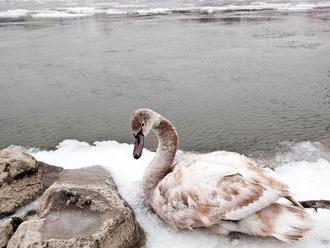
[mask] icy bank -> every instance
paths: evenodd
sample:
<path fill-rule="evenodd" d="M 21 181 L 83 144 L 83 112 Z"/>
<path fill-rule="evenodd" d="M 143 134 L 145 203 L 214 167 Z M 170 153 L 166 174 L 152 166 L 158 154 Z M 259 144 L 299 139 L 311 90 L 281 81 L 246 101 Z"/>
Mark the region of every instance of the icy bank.
<path fill-rule="evenodd" d="M 32 149 L 26 151 L 32 154 L 37 159 L 47 163 L 59 165 L 69 169 L 98 164 L 102 165 L 111 172 L 122 196 L 130 203 L 136 214 L 136 218 L 145 230 L 147 237 L 147 246 L 152 248 L 171 247 L 223 247 L 274 247 L 278 248 L 285 247 L 329 247 L 330 243 L 330 211 L 320 209 L 317 213 L 310 211 L 315 221 L 315 226 L 312 232 L 308 234 L 304 240 L 293 245 L 285 244 L 273 239 L 258 238 L 243 236 L 238 240 L 230 241 L 229 237 L 218 236 L 205 231 L 182 231 L 174 230 L 167 226 L 155 215 L 147 210 L 143 202 L 141 191 L 141 186 L 143 171 L 153 157 L 155 152 L 145 150 L 141 160 L 133 160 L 132 153 L 133 146 L 126 144 L 120 144 L 114 141 L 110 141 L 96 142 L 92 145 L 87 143 L 74 140 L 66 140 L 59 144 L 55 150 L 49 151 L 43 151 Z M 313 199 L 330 199 L 330 162 L 320 149 L 320 144 L 316 143 L 305 142 L 293 146 L 292 151 L 277 155 L 274 159 L 278 161 L 276 169 L 277 173 L 289 184 L 293 192 L 298 200 Z"/>

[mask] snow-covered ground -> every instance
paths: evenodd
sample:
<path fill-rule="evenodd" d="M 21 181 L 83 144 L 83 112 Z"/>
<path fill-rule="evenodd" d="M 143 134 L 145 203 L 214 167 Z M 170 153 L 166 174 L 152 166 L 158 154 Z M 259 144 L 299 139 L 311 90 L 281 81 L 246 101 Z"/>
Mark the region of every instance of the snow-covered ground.
<path fill-rule="evenodd" d="M 282 243 L 274 239 L 243 236 L 232 241 L 227 237 L 212 234 L 206 231 L 188 231 L 174 230 L 166 225 L 155 215 L 148 211 L 143 202 L 141 191 L 141 181 L 144 169 L 156 153 L 146 150 L 140 160 L 134 160 L 132 156 L 133 145 L 123 144 L 112 141 L 97 142 L 90 144 L 73 140 L 64 140 L 55 150 L 47 151 L 32 149 L 26 150 L 39 160 L 66 168 L 77 168 L 92 165 L 102 165 L 111 172 L 122 196 L 130 203 L 136 214 L 137 219 L 147 233 L 147 247 L 157 248 L 202 247 L 270 247 L 330 247 L 330 211 L 320 209 L 317 213 L 312 210 L 309 211 L 314 219 L 314 227 L 304 240 L 292 245 Z M 291 151 L 276 155 L 272 160 L 277 164 L 276 171 L 290 186 L 292 191 L 298 200 L 325 199 L 330 199 L 330 161 L 322 151 L 322 147 L 318 143 L 304 142 L 293 145 Z"/>

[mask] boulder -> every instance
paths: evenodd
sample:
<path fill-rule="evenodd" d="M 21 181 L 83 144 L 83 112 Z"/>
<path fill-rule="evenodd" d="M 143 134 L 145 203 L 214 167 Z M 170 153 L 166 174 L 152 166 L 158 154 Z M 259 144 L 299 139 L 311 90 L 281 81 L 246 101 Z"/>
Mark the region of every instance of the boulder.
<path fill-rule="evenodd" d="M 322 137 L 322 138 L 318 140 L 322 145 L 326 152 L 328 152 L 330 155 L 330 136 L 325 136 L 327 137 Z"/>
<path fill-rule="evenodd" d="M 0 248 L 6 248 L 8 242 L 17 228 L 23 221 L 23 220 L 18 217 L 13 217 L 4 222 L 0 227 Z"/>
<path fill-rule="evenodd" d="M 62 247 L 90 247 L 101 248 L 138 247 L 143 245 L 144 241 L 144 233 L 136 221 L 132 211 L 125 201 L 121 198 L 109 173 L 100 166 L 87 167 L 89 168 L 69 170 L 64 170 L 61 174 L 60 178 L 51 186 L 47 189 L 41 198 L 36 217 L 22 223 L 9 241 L 7 248 L 47 247 L 49 248 Z"/>
<path fill-rule="evenodd" d="M 26 216 L 12 217 L 8 219 L 0 225 L 0 248 L 6 248 L 9 240 L 10 240 L 14 233 L 17 229 L 20 224 L 24 221 L 28 219 L 29 219 L 30 216 L 28 215 Z"/>
<path fill-rule="evenodd" d="M 42 194 L 58 177 L 62 169 L 62 168 L 45 164 L 45 163 L 36 161 L 31 155 L 8 148 L 0 151 L 0 219 L 6 216 L 13 214 L 19 208 L 32 201 L 38 196 Z"/>
<path fill-rule="evenodd" d="M 0 182 L 5 181 L 12 180 L 16 178 L 21 177 L 26 174 L 31 173 L 37 171 L 37 161 L 30 155 L 17 151 L 13 150 L 6 148 L 8 149 L 1 150 L 0 153 L 0 170 L 2 171 L 3 175 L 2 179 Z"/>

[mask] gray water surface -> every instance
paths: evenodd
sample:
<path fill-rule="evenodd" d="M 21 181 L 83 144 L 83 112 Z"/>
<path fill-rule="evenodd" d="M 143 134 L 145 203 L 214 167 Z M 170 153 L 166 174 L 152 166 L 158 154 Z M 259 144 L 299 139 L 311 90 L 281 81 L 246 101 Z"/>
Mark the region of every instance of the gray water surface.
<path fill-rule="evenodd" d="M 276 13 L 271 11 L 227 13 L 203 15 L 186 15 L 150 16 L 138 18 L 116 18 L 101 16 L 86 18 L 53 20 L 45 19 L 20 22 L 0 22 L 0 148 L 13 144 L 28 146 L 51 147 L 66 139 L 77 139 L 92 142 L 98 140 L 113 140 L 130 143 L 134 142 L 130 127 L 131 112 L 140 107 L 152 108 L 172 120 L 180 134 L 180 146 L 181 150 L 208 151 L 226 149 L 243 152 L 274 148 L 282 141 L 310 140 L 329 133 L 330 127 L 330 10 L 315 10 L 305 13 Z M 148 147 L 154 148 L 156 141 L 153 135 L 149 140 Z"/>

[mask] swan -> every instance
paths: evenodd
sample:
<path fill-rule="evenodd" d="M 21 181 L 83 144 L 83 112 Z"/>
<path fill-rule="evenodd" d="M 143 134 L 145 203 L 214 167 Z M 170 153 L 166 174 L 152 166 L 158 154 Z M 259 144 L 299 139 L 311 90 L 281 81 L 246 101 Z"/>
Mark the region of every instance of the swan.
<path fill-rule="evenodd" d="M 238 153 L 223 151 L 218 151 L 205 154 L 190 154 L 180 159 L 175 158 L 179 143 L 177 131 L 168 119 L 150 109 L 140 109 L 133 112 L 131 126 L 135 140 L 133 156 L 136 160 L 141 157 L 145 138 L 152 129 L 156 132 L 158 139 L 158 148 L 155 156 L 146 169 L 143 178 L 143 191 L 147 203 L 163 221 L 175 228 L 183 229 L 206 228 L 218 234 L 225 235 L 238 232 L 250 235 L 268 237 L 273 237 L 279 240 L 289 243 L 300 240 L 311 228 L 311 220 L 308 214 L 299 203 L 292 196 L 287 185 L 279 179 L 273 171 L 260 167 L 252 160 Z M 279 198 L 286 198 L 286 201 L 279 203 Z"/>

